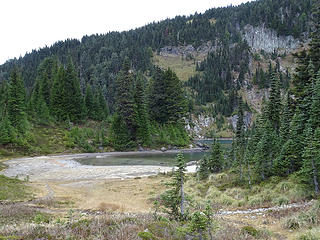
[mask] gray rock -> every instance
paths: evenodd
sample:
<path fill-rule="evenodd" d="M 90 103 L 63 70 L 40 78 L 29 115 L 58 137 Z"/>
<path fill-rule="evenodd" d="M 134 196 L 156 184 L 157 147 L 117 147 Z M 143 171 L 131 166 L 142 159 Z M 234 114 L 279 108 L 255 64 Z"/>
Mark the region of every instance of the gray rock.
<path fill-rule="evenodd" d="M 254 27 L 248 24 L 244 28 L 242 33 L 243 37 L 248 43 L 251 48 L 255 51 L 263 50 L 266 52 L 271 53 L 276 50 L 282 52 L 289 51 L 295 49 L 300 45 L 300 41 L 296 39 L 292 36 L 278 36 L 277 31 L 267 28 L 263 24 L 262 26 Z"/>
<path fill-rule="evenodd" d="M 167 151 L 168 150 L 164 147 L 163 146 L 160 150 L 163 152 Z"/>

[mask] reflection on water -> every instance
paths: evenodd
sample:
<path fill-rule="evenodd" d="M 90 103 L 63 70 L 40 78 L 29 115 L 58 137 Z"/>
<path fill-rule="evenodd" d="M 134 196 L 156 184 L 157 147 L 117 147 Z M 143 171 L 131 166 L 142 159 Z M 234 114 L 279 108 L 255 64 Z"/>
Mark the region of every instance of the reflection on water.
<path fill-rule="evenodd" d="M 223 146 L 228 146 L 232 144 L 232 139 L 217 139 L 218 142 Z M 211 139 L 205 139 L 201 140 L 197 140 L 197 142 L 208 145 L 209 147 L 213 142 L 213 140 Z"/>
<path fill-rule="evenodd" d="M 103 166 L 138 165 L 145 165 L 166 166 L 175 166 L 175 160 L 177 153 L 168 152 L 158 153 L 160 152 L 154 153 L 150 152 L 146 153 L 142 152 L 139 152 L 134 154 L 123 154 L 116 156 L 115 155 L 111 156 L 105 156 L 89 157 L 75 160 L 84 165 Z M 195 151 L 193 152 L 189 151 L 183 153 L 184 156 L 187 162 L 200 160 L 207 152 L 201 152 Z M 232 140 L 230 139 L 218 139 L 224 149 L 225 149 L 231 146 Z M 197 140 L 201 143 L 209 146 L 212 144 L 213 140 L 206 139 L 208 140 Z"/>
<path fill-rule="evenodd" d="M 175 166 L 175 160 L 177 153 L 163 152 L 165 153 L 146 153 L 128 154 L 116 156 L 94 157 L 88 158 L 77 159 L 78 162 L 84 165 L 103 166 L 108 166 L 131 165 L 144 165 L 167 166 Z M 200 160 L 204 156 L 205 152 L 185 152 L 183 154 L 187 162 Z"/>

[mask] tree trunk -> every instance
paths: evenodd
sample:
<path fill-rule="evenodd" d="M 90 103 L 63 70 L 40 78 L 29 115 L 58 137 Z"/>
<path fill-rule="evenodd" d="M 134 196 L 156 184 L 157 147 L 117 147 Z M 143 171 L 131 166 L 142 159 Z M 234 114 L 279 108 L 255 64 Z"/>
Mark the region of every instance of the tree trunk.
<path fill-rule="evenodd" d="M 185 215 L 184 214 L 184 198 L 183 183 L 183 176 L 181 176 L 181 216 Z"/>

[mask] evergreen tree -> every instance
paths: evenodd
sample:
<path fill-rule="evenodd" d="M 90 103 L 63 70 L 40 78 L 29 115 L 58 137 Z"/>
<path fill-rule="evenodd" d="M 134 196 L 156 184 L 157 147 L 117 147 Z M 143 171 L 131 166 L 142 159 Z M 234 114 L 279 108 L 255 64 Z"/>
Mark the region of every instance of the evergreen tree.
<path fill-rule="evenodd" d="M 239 168 L 239 172 L 240 178 L 242 181 L 243 173 L 243 161 L 245 146 L 245 133 L 244 114 L 242 97 L 240 97 L 239 100 L 238 116 L 236 128 L 235 139 L 235 146 L 234 144 L 235 150 L 234 149 L 235 157 L 235 166 Z"/>
<path fill-rule="evenodd" d="M 283 144 L 287 141 L 289 137 L 290 123 L 292 116 L 292 111 L 291 109 L 292 101 L 290 96 L 288 92 L 285 98 L 285 101 L 282 108 L 282 112 L 280 116 L 280 125 L 279 132 L 280 142 Z"/>
<path fill-rule="evenodd" d="M 68 114 L 65 112 L 64 107 L 64 101 L 62 93 L 63 93 L 63 80 L 65 77 L 65 71 L 64 67 L 60 66 L 54 80 L 51 93 L 50 102 L 50 111 L 52 115 L 56 118 L 56 120 L 60 121 L 64 120 L 68 118 Z"/>
<path fill-rule="evenodd" d="M 312 96 L 311 110 L 310 117 L 310 122 L 313 130 L 319 127 L 320 127 L 320 71 L 319 71 L 315 80 Z"/>
<path fill-rule="evenodd" d="M 169 69 L 164 72 L 165 84 L 166 91 L 165 94 L 165 105 L 166 109 L 167 119 L 166 119 L 168 123 L 179 123 L 186 114 L 186 100 L 184 96 L 182 85 L 181 81 L 180 81 L 175 73 L 169 68 Z"/>
<path fill-rule="evenodd" d="M 270 96 L 267 109 L 268 118 L 272 124 L 275 130 L 278 132 L 280 124 L 280 120 L 281 102 L 280 85 L 278 73 L 272 72 L 271 75 L 271 85 Z"/>
<path fill-rule="evenodd" d="M 130 66 L 130 62 L 128 58 L 126 58 L 123 64 L 122 70 L 119 73 L 116 80 L 116 88 L 117 92 L 116 97 L 116 103 L 117 107 L 116 108 L 118 116 L 120 122 L 125 125 L 125 130 L 126 128 L 131 140 L 135 140 L 137 126 L 135 121 L 136 117 L 134 97 L 134 88 L 133 90 L 134 78 L 133 73 L 131 73 Z"/>
<path fill-rule="evenodd" d="M 316 195 L 317 194 L 319 194 L 320 168 L 320 128 L 316 129 L 314 134 L 312 134 L 312 130 L 310 126 L 306 130 L 306 137 L 307 143 L 304 149 L 303 154 L 303 165 L 301 171 L 302 174 L 305 178 L 307 182 L 311 182 L 314 187 Z"/>
<path fill-rule="evenodd" d="M 87 116 L 89 119 L 93 119 L 95 118 L 94 115 L 95 115 L 94 113 L 96 105 L 95 107 L 94 104 L 94 99 L 92 89 L 90 85 L 88 84 L 87 83 L 85 98 L 85 103 L 87 112 Z"/>
<path fill-rule="evenodd" d="M 65 77 L 63 80 L 63 86 L 62 93 L 64 101 L 64 108 L 65 112 L 69 117 L 72 122 L 78 122 L 84 119 L 85 115 L 85 106 L 83 98 L 80 87 L 80 82 L 74 67 L 71 57 L 68 57 L 68 60 L 65 72 Z"/>
<path fill-rule="evenodd" d="M 13 143 L 15 140 L 16 136 L 16 132 L 14 128 L 12 126 L 10 122 L 10 121 L 7 116 L 5 116 L 1 119 L 0 124 L 0 145 L 4 145 L 9 143 Z"/>
<path fill-rule="evenodd" d="M 142 74 L 140 74 L 136 77 L 135 92 L 135 97 L 136 117 L 137 131 L 136 135 L 137 139 L 138 142 L 143 145 L 147 145 L 150 144 L 151 139 L 150 138 L 150 124 L 147 106 L 146 99 L 145 88 Z"/>
<path fill-rule="evenodd" d="M 160 68 L 156 67 L 153 70 L 153 72 L 151 82 L 149 97 L 149 102 L 150 116 L 151 118 L 159 123 L 165 123 L 167 119 L 166 102 L 166 89 L 165 82 L 164 73 Z"/>
<path fill-rule="evenodd" d="M 185 201 L 184 190 L 183 190 L 185 179 L 186 163 L 182 153 L 179 153 L 176 158 L 176 169 L 172 178 L 172 181 L 167 184 L 171 188 L 161 195 L 161 202 L 164 207 L 166 207 L 165 211 L 173 218 L 178 220 L 182 220 L 186 217 L 184 216 L 185 212 L 185 208 L 184 205 Z"/>
<path fill-rule="evenodd" d="M 152 81 L 151 92 L 149 96 L 149 100 L 151 113 L 151 117 L 158 122 L 162 124 L 165 123 L 172 123 L 176 124 L 178 123 L 182 123 L 182 118 L 186 115 L 187 105 L 186 98 L 185 98 L 181 82 L 175 73 L 170 69 L 163 71 L 159 68 L 155 68 Z"/>
<path fill-rule="evenodd" d="M 208 161 L 208 168 L 210 173 L 215 173 L 220 172 L 223 168 L 224 159 L 223 158 L 223 152 L 221 148 L 221 144 L 215 139 L 214 140 L 211 147 L 210 155 Z"/>
<path fill-rule="evenodd" d="M 209 175 L 210 174 L 209 167 L 209 157 L 206 155 L 204 155 L 202 159 L 199 160 L 197 168 L 197 173 L 201 180 L 202 179 L 206 179 Z"/>
<path fill-rule="evenodd" d="M 310 58 L 314 64 L 316 70 L 320 68 L 320 5 L 319 1 L 314 1 L 313 6 L 312 20 L 313 24 L 312 29 L 311 40 L 309 44 L 310 48 L 309 50 L 309 54 Z"/>
<path fill-rule="evenodd" d="M 23 134 L 26 132 L 27 128 L 27 121 L 25 95 L 25 89 L 21 76 L 18 71 L 17 69 L 14 69 L 11 74 L 10 81 L 9 95 L 8 102 L 8 109 L 7 107 L 8 116 L 9 120 L 13 127 L 17 130 L 19 134 Z"/>
<path fill-rule="evenodd" d="M 98 120 L 102 120 L 106 119 L 109 114 L 109 111 L 106 100 L 101 89 L 99 91 L 98 89 L 98 93 L 97 97 L 99 105 L 98 108 Z"/>

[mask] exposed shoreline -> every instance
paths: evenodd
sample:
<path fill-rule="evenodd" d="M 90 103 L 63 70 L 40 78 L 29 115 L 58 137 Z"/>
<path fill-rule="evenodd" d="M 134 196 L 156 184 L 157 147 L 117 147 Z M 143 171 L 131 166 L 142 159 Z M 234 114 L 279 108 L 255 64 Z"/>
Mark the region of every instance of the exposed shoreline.
<path fill-rule="evenodd" d="M 40 181 L 81 181 L 95 180 L 118 179 L 122 179 L 140 177 L 145 177 L 158 174 L 160 173 L 172 171 L 172 167 L 148 165 L 116 166 L 97 166 L 83 165 L 76 161 L 76 159 L 90 157 L 100 157 L 147 154 L 163 154 L 165 151 L 155 150 L 148 151 L 113 152 L 95 153 L 81 153 L 75 154 L 53 155 L 32 157 L 16 158 L 5 161 L 5 163 L 8 167 L 0 172 L 0 174 L 3 174 L 8 177 L 17 177 L 21 179 L 28 179 L 35 182 Z M 202 152 L 204 149 L 198 148 L 188 149 L 168 150 L 164 153 L 195 152 Z M 195 172 L 196 168 L 195 164 L 188 166 L 187 171 L 191 172 Z"/>

